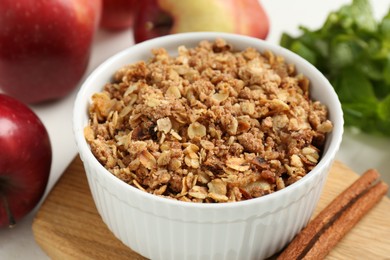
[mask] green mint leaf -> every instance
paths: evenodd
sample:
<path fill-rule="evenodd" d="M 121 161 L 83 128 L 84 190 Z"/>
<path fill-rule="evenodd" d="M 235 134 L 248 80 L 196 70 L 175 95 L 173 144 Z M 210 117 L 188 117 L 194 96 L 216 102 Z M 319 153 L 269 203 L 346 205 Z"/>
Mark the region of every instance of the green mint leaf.
<path fill-rule="evenodd" d="M 377 23 L 373 15 L 372 8 L 368 0 L 353 0 L 352 4 L 344 6 L 340 9 L 339 13 L 342 18 L 341 22 L 344 28 L 349 28 L 355 25 L 357 29 L 367 32 L 375 32 L 377 29 Z"/>
<path fill-rule="evenodd" d="M 316 56 L 315 52 L 314 52 L 303 44 L 302 42 L 298 41 L 294 41 L 293 43 L 292 41 L 291 47 L 290 47 L 292 51 L 296 53 L 311 63 L 314 64 L 316 63 Z"/>
<path fill-rule="evenodd" d="M 351 67 L 344 70 L 343 74 L 339 78 L 339 83 L 337 87 L 340 100 L 348 103 L 353 102 L 359 103 L 376 104 L 377 100 L 372 84 L 365 75 L 362 74 L 357 70 Z"/>
<path fill-rule="evenodd" d="M 377 109 L 379 118 L 384 121 L 389 120 L 390 120 L 390 95 L 388 95 L 378 104 L 378 108 Z"/>
<path fill-rule="evenodd" d="M 382 74 L 383 75 L 383 79 L 389 86 L 390 84 L 390 52 L 387 56 L 387 58 L 384 62 Z"/>
<path fill-rule="evenodd" d="M 375 21 L 369 0 L 352 0 L 351 4 L 342 6 L 339 10 L 332 11 L 326 19 L 322 27 L 316 30 L 311 30 L 303 26 L 298 27 L 302 33 L 299 37 L 294 37 L 284 34 L 282 38 L 281 45 L 297 53 L 308 60 L 322 72 L 332 84 L 336 91 L 342 104 L 346 126 L 358 127 L 365 132 L 390 136 L 390 114 L 389 110 L 390 102 L 390 9 L 380 22 Z"/>
<path fill-rule="evenodd" d="M 379 26 L 379 30 L 383 38 L 389 41 L 390 39 L 390 12 L 383 17 L 383 18 Z"/>

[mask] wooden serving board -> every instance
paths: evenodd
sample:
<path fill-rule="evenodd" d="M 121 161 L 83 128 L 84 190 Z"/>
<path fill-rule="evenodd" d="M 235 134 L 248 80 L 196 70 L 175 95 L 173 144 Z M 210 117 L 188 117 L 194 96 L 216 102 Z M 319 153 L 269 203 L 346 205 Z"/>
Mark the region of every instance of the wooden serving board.
<path fill-rule="evenodd" d="M 34 235 L 37 242 L 51 259 L 145 259 L 123 244 L 108 230 L 97 211 L 90 192 L 82 163 L 78 155 L 72 162 L 44 201 L 35 218 L 32 226 Z M 354 227 L 332 251 L 326 259 L 390 259 L 390 199 L 385 197 Z M 332 168 L 318 206 L 316 210 L 315 215 L 321 210 L 336 196 L 356 179 L 358 175 L 341 163 L 336 161 Z"/>

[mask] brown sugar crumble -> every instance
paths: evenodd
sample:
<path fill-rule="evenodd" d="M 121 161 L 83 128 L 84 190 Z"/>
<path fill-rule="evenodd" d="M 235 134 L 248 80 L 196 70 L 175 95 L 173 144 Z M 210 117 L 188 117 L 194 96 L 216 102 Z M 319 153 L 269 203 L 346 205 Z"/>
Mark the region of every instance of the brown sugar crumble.
<path fill-rule="evenodd" d="M 319 161 L 327 133 L 333 130 L 332 122 L 328 120 L 327 108 L 319 102 L 310 99 L 310 81 L 303 75 L 298 73 L 293 64 L 287 64 L 282 57 L 276 56 L 270 51 L 260 52 L 251 47 L 241 51 L 235 51 L 231 45 L 222 39 L 218 39 L 213 42 L 203 41 L 193 48 L 178 47 L 178 54 L 173 57 L 163 48 L 152 50 L 152 57 L 147 61 L 141 61 L 125 66 L 116 72 L 111 83 L 106 84 L 102 92 L 93 94 L 89 111 L 89 125 L 85 127 L 84 133 L 94 155 L 106 169 L 123 181 L 142 190 L 159 196 L 183 201 L 208 203 L 241 201 L 262 196 L 283 189 L 305 176 Z"/>

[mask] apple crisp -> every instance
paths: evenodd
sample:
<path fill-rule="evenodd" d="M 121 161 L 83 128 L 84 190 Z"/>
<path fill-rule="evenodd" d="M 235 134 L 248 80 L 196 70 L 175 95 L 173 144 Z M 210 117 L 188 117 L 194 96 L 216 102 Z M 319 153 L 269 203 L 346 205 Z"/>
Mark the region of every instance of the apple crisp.
<path fill-rule="evenodd" d="M 123 67 L 116 72 L 112 82 L 106 84 L 101 92 L 93 94 L 89 110 L 89 124 L 85 128 L 84 133 L 94 155 L 106 169 L 123 181 L 146 192 L 164 197 L 183 201 L 212 203 L 242 201 L 272 193 L 292 184 L 302 178 L 319 162 L 327 133 L 333 129 L 326 106 L 310 98 L 310 82 L 305 76 L 297 72 L 293 64 L 287 64 L 282 57 L 276 56 L 270 51 L 260 52 L 251 47 L 241 51 L 234 50 L 232 46 L 221 38 L 213 42 L 203 41 L 193 48 L 179 46 L 177 55 L 171 55 L 163 48 L 154 49 L 149 60 L 137 62 Z"/>

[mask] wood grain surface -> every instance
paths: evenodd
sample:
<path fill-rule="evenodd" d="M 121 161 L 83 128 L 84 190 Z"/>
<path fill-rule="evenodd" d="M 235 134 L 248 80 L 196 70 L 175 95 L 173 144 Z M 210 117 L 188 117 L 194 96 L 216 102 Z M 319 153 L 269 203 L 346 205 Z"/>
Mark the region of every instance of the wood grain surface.
<path fill-rule="evenodd" d="M 97 211 L 90 192 L 82 163 L 78 155 L 72 162 L 48 195 L 36 215 L 32 227 L 36 241 L 51 259 L 145 259 L 123 244 L 108 230 Z M 390 259 L 390 199 L 385 197 L 355 226 L 332 251 L 326 259 Z M 357 179 L 358 175 L 337 160 L 332 168 L 318 206 L 314 215 L 324 208 L 331 200 Z"/>

